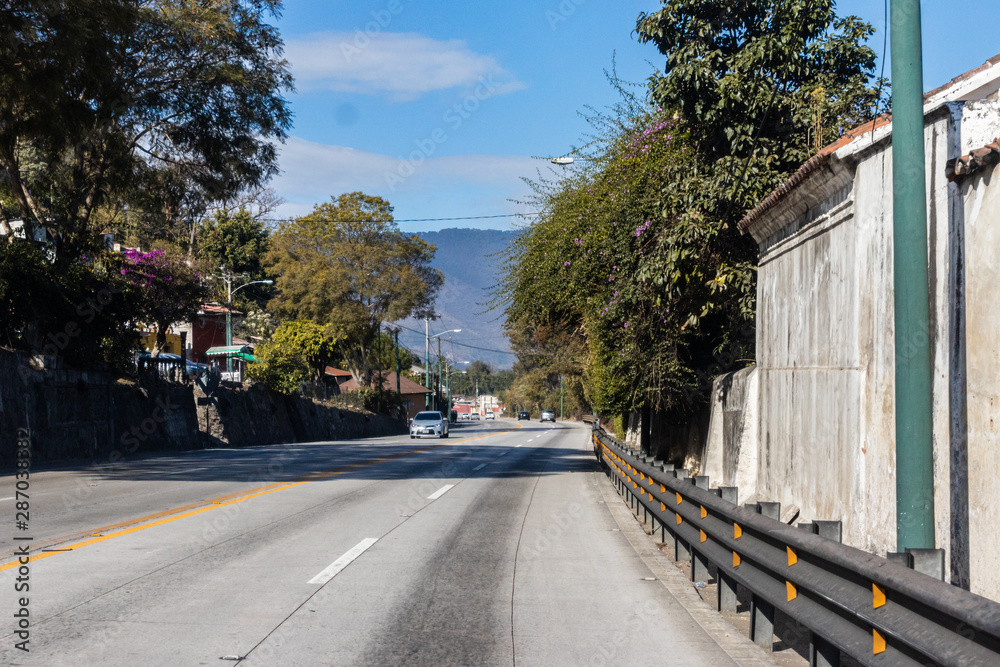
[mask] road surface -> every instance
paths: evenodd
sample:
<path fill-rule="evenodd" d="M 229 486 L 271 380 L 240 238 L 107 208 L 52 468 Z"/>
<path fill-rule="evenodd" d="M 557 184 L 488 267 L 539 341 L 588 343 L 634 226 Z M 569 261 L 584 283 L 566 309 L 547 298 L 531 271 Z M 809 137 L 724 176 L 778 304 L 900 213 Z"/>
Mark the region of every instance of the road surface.
<path fill-rule="evenodd" d="M 405 436 L 237 449 L 215 449 L 151 457 L 125 464 L 35 471 L 30 476 L 30 524 L 22 531 L 15 522 L 15 477 L 0 480 L 0 515 L 5 518 L 0 547 L 0 664 L 9 665 L 594 665 L 627 664 L 692 665 L 765 664 L 743 638 L 725 640 L 675 595 L 635 546 L 637 526 L 622 523 L 620 502 L 594 460 L 587 431 L 582 425 L 499 420 L 456 424 L 450 438 L 413 440 Z M 27 572 L 17 563 L 17 550 L 31 544 Z"/>

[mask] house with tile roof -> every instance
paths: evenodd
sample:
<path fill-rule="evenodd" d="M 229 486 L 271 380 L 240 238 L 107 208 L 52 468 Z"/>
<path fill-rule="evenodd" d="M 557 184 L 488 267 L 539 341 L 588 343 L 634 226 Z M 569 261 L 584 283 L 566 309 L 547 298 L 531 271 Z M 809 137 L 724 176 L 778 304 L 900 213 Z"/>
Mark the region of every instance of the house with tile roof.
<path fill-rule="evenodd" d="M 842 520 L 844 542 L 880 555 L 895 550 L 895 376 L 893 279 L 892 118 L 887 115 L 852 131 L 808 160 L 791 178 L 746 215 L 739 226 L 759 244 L 756 366 L 716 380 L 716 396 L 701 470 L 723 484 L 740 486 L 740 500 L 750 495 L 799 507 L 801 520 Z M 1000 66 L 1000 55 L 924 96 L 924 111 L 930 304 L 929 341 L 933 373 L 934 493 L 936 543 L 945 550 L 948 581 L 1000 601 L 1000 568 L 996 568 L 1000 520 L 1000 308 L 996 307 L 1000 271 Z"/>
<path fill-rule="evenodd" d="M 399 376 L 399 388 L 407 414 L 407 418 L 411 419 L 419 412 L 425 409 L 425 397 L 431 394 L 431 390 L 404 376 Z M 397 386 L 397 376 L 395 372 L 385 370 L 381 375 L 383 389 L 390 392 L 396 392 Z M 352 377 L 340 384 L 340 390 L 344 392 L 357 391 L 361 385 L 356 378 Z M 373 381 L 377 385 L 377 380 Z"/>

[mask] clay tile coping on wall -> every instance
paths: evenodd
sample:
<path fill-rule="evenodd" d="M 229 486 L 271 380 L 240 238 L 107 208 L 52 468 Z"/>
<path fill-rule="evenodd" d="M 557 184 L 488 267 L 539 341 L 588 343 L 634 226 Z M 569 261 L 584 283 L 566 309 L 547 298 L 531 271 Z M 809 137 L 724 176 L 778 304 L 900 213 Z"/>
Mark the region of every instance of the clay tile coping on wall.
<path fill-rule="evenodd" d="M 891 112 L 877 117 L 874 121 L 868 122 L 847 132 L 837 141 L 820 149 L 818 153 L 805 162 L 790 178 L 756 206 L 738 223 L 738 228 L 744 232 L 773 208 L 809 176 L 823 166 L 834 152 L 847 145 L 867 133 L 891 123 Z M 979 66 L 952 79 L 942 86 L 929 92 L 924 95 L 925 103 L 932 98 L 1000 62 L 1000 53 Z"/>
<path fill-rule="evenodd" d="M 750 226 L 778 204 L 784 197 L 792 191 L 810 175 L 821 168 L 829 159 L 832 154 L 841 148 L 851 143 L 856 139 L 879 128 L 891 124 L 891 113 L 886 113 L 869 122 L 848 131 L 835 142 L 822 148 L 808 160 L 786 181 L 755 207 L 739 222 L 738 227 L 741 231 L 746 231 Z"/>
<path fill-rule="evenodd" d="M 995 139 L 994 141 L 981 148 L 972 151 L 968 154 L 948 161 L 946 167 L 946 174 L 949 181 L 956 181 L 981 169 L 1000 163 L 1000 139 Z"/>

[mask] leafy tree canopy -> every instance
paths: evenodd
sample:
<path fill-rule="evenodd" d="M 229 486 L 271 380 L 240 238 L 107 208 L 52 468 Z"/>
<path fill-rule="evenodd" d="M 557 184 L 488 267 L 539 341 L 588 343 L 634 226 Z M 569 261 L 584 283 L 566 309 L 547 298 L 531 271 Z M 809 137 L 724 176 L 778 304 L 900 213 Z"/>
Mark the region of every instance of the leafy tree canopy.
<path fill-rule="evenodd" d="M 618 415 L 647 406 L 665 410 L 687 409 L 703 402 L 711 376 L 752 360 L 756 249 L 751 239 L 740 234 L 735 223 L 822 144 L 835 138 L 841 130 L 872 118 L 877 93 L 871 83 L 875 54 L 862 43 L 872 29 L 855 18 L 837 19 L 830 1 L 734 3 L 721 0 L 664 0 L 662 10 L 637 18 L 639 40 L 655 43 L 666 59 L 664 74 L 651 76 L 648 98 L 641 99 L 612 77 L 624 99 L 609 112 L 589 115 L 596 135 L 579 153 L 590 159 L 589 166 L 558 179 L 537 181 L 532 202 L 541 215 L 513 244 L 497 296 L 506 308 L 508 334 L 519 359 L 511 404 L 538 405 L 558 363 L 581 379 L 583 397 L 602 414 Z M 552 339 L 570 353 L 550 349 Z"/>
<path fill-rule="evenodd" d="M 393 221 L 391 205 L 381 198 L 356 192 L 341 195 L 315 207 L 312 213 L 281 226 L 272 237 L 269 269 L 277 276 L 278 295 L 269 304 L 279 316 L 329 325 L 337 334 L 341 353 L 352 370 L 369 384 L 373 367 L 373 345 L 384 322 L 431 315 L 434 298 L 444 281 L 441 273 L 430 266 L 435 248 L 416 236 L 404 236 Z"/>
<path fill-rule="evenodd" d="M 58 261 L 76 258 L 92 246 L 103 222 L 92 218 L 100 206 L 139 196 L 150 183 L 157 184 L 165 215 L 171 215 L 182 192 L 168 197 L 177 182 L 214 200 L 267 180 L 278 168 L 274 139 L 283 140 L 292 118 L 281 93 L 292 86 L 286 63 L 281 58 L 282 44 L 276 29 L 264 21 L 277 13 L 281 4 L 272 0 L 196 3 L 173 0 L 29 0 L 0 7 L 0 28 L 4 45 L 0 55 L 0 175 L 0 223 L 9 233 L 9 219 L 16 217 L 45 228 L 54 241 Z"/>
<path fill-rule="evenodd" d="M 301 357 L 312 371 L 312 379 L 317 382 L 322 379 L 325 368 L 332 363 L 337 354 L 336 339 L 328 333 L 329 328 L 309 321 L 294 321 L 281 324 L 274 333 L 269 345 L 276 346 L 285 352 Z"/>

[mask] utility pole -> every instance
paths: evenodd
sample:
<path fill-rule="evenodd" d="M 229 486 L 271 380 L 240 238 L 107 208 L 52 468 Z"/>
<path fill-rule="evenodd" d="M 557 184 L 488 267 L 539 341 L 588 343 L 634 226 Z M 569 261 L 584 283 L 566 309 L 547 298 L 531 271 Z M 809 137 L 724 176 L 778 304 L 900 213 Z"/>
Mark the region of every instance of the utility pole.
<path fill-rule="evenodd" d="M 399 344 L 398 340 L 399 336 L 399 332 L 398 328 L 395 332 L 395 357 L 396 373 L 397 395 L 401 397 L 400 370 L 401 372 L 400 365 Z"/>
<path fill-rule="evenodd" d="M 425 317 L 425 355 L 424 359 L 425 371 L 425 387 L 431 390 L 430 381 L 429 350 L 429 319 Z M 430 396 L 425 393 L 425 409 L 429 409 L 430 403 Z"/>
<path fill-rule="evenodd" d="M 438 352 L 437 350 L 438 358 L 437 360 L 438 364 L 438 369 L 437 390 L 435 393 L 435 409 L 437 409 L 437 395 L 441 390 L 441 382 L 442 378 L 441 371 L 441 352 L 440 348 L 441 344 L 441 340 L 439 336 L 437 339 L 438 347 Z"/>
<path fill-rule="evenodd" d="M 563 377 L 564 376 L 560 375 L 560 420 L 563 420 Z"/>
<path fill-rule="evenodd" d="M 894 320 L 895 328 L 895 420 L 897 549 L 935 547 L 931 379 L 929 321 L 928 254 L 926 211 L 921 18 L 919 0 L 890 0 L 892 104 Z"/>

